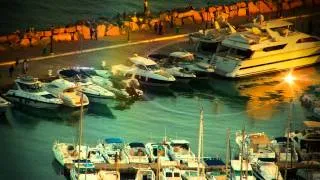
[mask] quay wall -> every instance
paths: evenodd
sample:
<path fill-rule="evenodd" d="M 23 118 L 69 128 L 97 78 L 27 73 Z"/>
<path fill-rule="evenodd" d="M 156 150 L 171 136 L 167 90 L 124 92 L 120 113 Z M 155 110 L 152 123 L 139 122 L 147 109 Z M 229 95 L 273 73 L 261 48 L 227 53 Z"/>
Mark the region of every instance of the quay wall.
<path fill-rule="evenodd" d="M 228 20 L 240 17 L 244 17 L 251 21 L 256 15 L 261 13 L 266 15 L 268 17 L 274 16 L 281 17 L 294 13 L 297 11 L 310 9 L 320 6 L 320 0 L 284 0 L 280 3 L 278 2 L 263 0 L 257 0 L 259 1 L 240 2 L 228 5 L 214 5 L 197 9 L 191 7 L 180 9 L 169 10 L 161 13 L 154 17 L 147 17 L 134 15 L 123 18 L 115 19 L 115 22 L 111 22 L 101 21 L 93 24 L 89 22 L 83 21 L 77 24 L 65 26 L 66 27 L 55 27 L 42 31 L 36 31 L 31 28 L 31 30 L 23 33 L 18 31 L 10 34 L 0 36 L 0 52 L 14 48 L 21 48 L 35 46 L 40 46 L 44 47 L 44 54 L 48 54 L 48 50 L 51 41 L 58 42 L 63 42 L 95 39 L 97 40 L 102 39 L 108 36 L 118 36 L 127 34 L 131 32 L 136 32 L 155 31 L 155 26 L 161 23 L 163 26 L 163 31 L 166 31 L 166 28 L 177 28 L 177 30 L 185 25 L 193 24 L 198 25 L 209 25 L 216 20 Z"/>

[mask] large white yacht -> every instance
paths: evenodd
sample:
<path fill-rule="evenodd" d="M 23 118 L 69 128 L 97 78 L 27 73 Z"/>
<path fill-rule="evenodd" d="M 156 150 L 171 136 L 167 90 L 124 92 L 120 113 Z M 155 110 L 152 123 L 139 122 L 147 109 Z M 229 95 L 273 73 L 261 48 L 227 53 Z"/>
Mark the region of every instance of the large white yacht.
<path fill-rule="evenodd" d="M 73 69 L 62 69 L 58 71 L 58 75 L 62 78 L 68 81 L 76 83 L 80 85 L 81 87 L 81 91 L 85 94 L 86 94 L 90 101 L 93 102 L 103 102 L 106 100 L 110 99 L 114 99 L 115 95 L 111 92 L 100 86 L 93 84 L 88 77 L 84 76 L 77 71 Z"/>
<path fill-rule="evenodd" d="M 243 77 L 289 69 L 297 68 L 314 64 L 320 62 L 320 38 L 292 30 L 292 23 L 281 20 L 273 20 L 270 21 L 251 24 L 251 28 L 246 31 L 233 34 L 224 39 L 218 48 L 215 56 L 216 64 L 215 72 L 220 75 L 233 78 L 236 77 Z"/>
<path fill-rule="evenodd" d="M 138 79 L 141 84 L 155 86 L 168 86 L 172 83 L 176 81 L 176 79 L 170 74 L 164 70 L 159 67 L 157 63 L 150 59 L 135 55 L 134 57 L 130 57 L 129 60 L 134 65 L 130 67 L 129 66 L 121 65 L 114 66 L 113 65 L 112 70 L 114 74 L 122 74 L 128 77 L 134 76 L 137 80 Z"/>
<path fill-rule="evenodd" d="M 43 89 L 42 84 L 37 78 L 34 78 L 30 76 L 26 76 L 28 77 L 24 77 L 16 79 L 14 87 L 4 94 L 5 97 L 12 102 L 25 105 L 31 106 L 37 108 L 56 108 L 63 104 L 63 101 Z"/>
<path fill-rule="evenodd" d="M 81 95 L 82 97 L 82 102 L 83 106 L 87 106 L 89 103 L 89 101 L 86 95 L 84 93 L 83 95 L 78 91 L 80 91 L 80 87 L 79 87 L 73 83 L 65 80 L 63 79 L 56 79 L 49 83 L 44 83 L 44 89 L 51 93 L 57 97 L 61 98 L 63 100 L 63 104 L 70 107 L 80 107 L 81 105 Z"/>

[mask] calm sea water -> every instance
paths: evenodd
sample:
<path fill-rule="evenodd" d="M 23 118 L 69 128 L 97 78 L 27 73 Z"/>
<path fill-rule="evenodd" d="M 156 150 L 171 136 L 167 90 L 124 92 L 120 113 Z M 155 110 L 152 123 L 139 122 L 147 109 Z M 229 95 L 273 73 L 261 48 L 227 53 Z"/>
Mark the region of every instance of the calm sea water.
<path fill-rule="evenodd" d="M 192 82 L 188 85 L 179 84 L 167 89 L 146 89 L 144 100 L 128 103 L 118 102 L 107 104 L 92 104 L 86 109 L 84 119 L 84 142 L 88 144 L 94 144 L 100 139 L 108 137 L 124 137 L 127 142 L 136 141 L 160 141 L 165 134 L 171 138 L 179 138 L 188 140 L 192 143 L 192 148 L 196 153 L 197 147 L 199 116 L 200 106 L 204 109 L 205 130 L 204 135 L 204 150 L 206 156 L 217 156 L 224 157 L 225 150 L 226 130 L 230 127 L 232 134 L 233 152 L 237 149 L 233 140 L 235 132 L 244 126 L 248 132 L 265 132 L 271 137 L 283 135 L 286 126 L 290 101 L 294 103 L 293 114 L 293 120 L 294 128 L 302 128 L 302 121 L 310 119 L 309 112 L 300 105 L 299 98 L 302 92 L 310 85 L 318 84 L 320 79 L 320 67 L 316 66 L 294 71 L 297 80 L 290 86 L 282 81 L 285 73 L 265 75 L 258 77 L 234 81 L 214 77 L 208 80 Z M 1 145 L 0 152 L 0 179 L 66 179 L 61 173 L 61 168 L 54 159 L 51 149 L 54 141 L 59 140 L 71 141 L 76 139 L 79 120 L 79 111 L 66 109 L 61 109 L 54 111 L 36 110 L 29 108 L 19 108 L 13 107 L 6 112 L 5 117 L 1 117 L 0 126 Z"/>
<path fill-rule="evenodd" d="M 40 0 L 0 0 L 0 34 L 2 34 L 16 31 L 18 29 L 23 30 L 32 27 L 38 29 L 51 27 L 51 25 L 58 26 L 64 26 L 68 24 L 73 23 L 79 20 L 83 20 L 103 18 L 109 19 L 119 13 L 127 12 L 126 13 L 143 12 L 143 0 L 118 0 L 120 1 L 112 0 Z M 215 0 L 149 0 L 149 5 L 152 12 L 157 12 L 180 7 L 185 7 L 189 4 L 195 7 L 205 7 L 208 1 L 211 4 L 221 4 L 234 2 L 238 0 L 225 0 L 221 1 Z"/>

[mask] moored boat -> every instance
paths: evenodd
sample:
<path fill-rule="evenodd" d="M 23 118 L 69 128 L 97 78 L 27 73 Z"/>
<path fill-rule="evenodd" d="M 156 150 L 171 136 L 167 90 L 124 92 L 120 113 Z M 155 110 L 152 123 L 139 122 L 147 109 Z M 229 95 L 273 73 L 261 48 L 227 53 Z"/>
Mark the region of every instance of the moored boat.
<path fill-rule="evenodd" d="M 320 38 L 296 31 L 292 31 L 293 24 L 279 19 L 260 23 L 251 24 L 251 30 L 236 33 L 225 38 L 219 46 L 215 55 L 216 67 L 215 72 L 222 76 L 233 78 L 250 76 L 296 68 L 312 65 L 319 62 L 320 50 Z"/>
<path fill-rule="evenodd" d="M 61 98 L 63 100 L 63 104 L 66 106 L 73 107 L 80 107 L 81 105 L 81 101 L 82 99 L 83 106 L 87 106 L 89 104 L 89 100 L 85 94 L 82 95 L 80 92 L 80 87 L 71 82 L 67 81 L 63 79 L 56 79 L 49 83 L 45 83 L 43 88 L 57 97 Z"/>
<path fill-rule="evenodd" d="M 17 79 L 16 78 L 14 87 L 4 94 L 5 97 L 12 102 L 36 108 L 56 108 L 62 105 L 63 101 L 59 98 L 56 97 L 43 89 L 42 84 L 37 78 L 34 78 L 30 76 L 25 76 Z"/>

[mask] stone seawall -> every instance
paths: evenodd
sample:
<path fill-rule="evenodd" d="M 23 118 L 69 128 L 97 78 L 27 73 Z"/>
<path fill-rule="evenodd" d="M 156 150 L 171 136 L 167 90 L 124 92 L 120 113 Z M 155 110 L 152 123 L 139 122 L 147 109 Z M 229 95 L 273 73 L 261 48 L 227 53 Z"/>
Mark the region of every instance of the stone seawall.
<path fill-rule="evenodd" d="M 246 17 L 250 19 L 260 13 L 265 14 L 275 14 L 279 17 L 289 12 L 301 9 L 314 8 L 314 6 L 320 6 L 320 0 L 283 0 L 281 3 L 264 0 L 258 0 L 260 1 L 240 2 L 230 5 L 210 6 L 198 9 L 188 8 L 171 10 L 161 13 L 156 17 L 152 18 L 138 17 L 134 15 L 123 19 L 120 18 L 116 20 L 118 23 L 107 22 L 103 21 L 94 23 L 84 22 L 64 27 L 53 27 L 50 29 L 43 31 L 37 31 L 31 30 L 25 33 L 17 32 L 11 34 L 0 36 L 0 51 L 4 51 L 11 48 L 20 48 L 34 46 L 43 46 L 47 52 L 49 50 L 44 47 L 49 47 L 51 40 L 58 42 L 63 42 L 93 39 L 102 39 L 107 36 L 117 36 L 136 31 L 155 31 L 154 27 L 163 22 L 163 31 L 169 27 L 181 27 L 186 24 L 194 24 L 203 25 L 204 23 L 207 25 L 218 19 L 223 20 L 229 20 L 236 17 Z"/>

